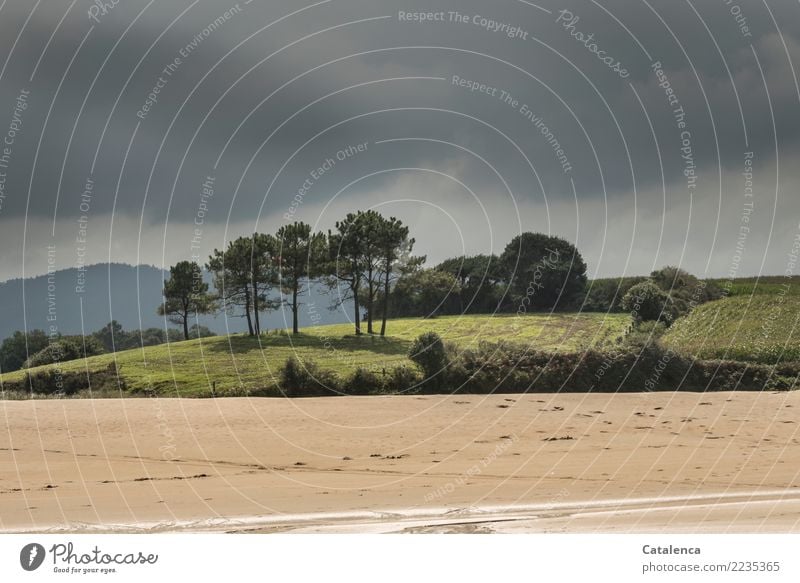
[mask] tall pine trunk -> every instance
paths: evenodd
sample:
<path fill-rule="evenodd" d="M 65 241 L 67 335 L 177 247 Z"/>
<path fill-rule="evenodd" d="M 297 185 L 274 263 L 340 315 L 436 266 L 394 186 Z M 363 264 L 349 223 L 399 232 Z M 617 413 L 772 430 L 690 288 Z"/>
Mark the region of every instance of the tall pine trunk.
<path fill-rule="evenodd" d="M 259 313 L 258 294 L 257 285 L 254 279 L 253 284 L 253 298 L 255 321 L 255 327 L 254 325 L 256 335 L 260 335 L 260 318 Z"/>
<path fill-rule="evenodd" d="M 291 306 L 293 315 L 293 334 L 299 334 L 298 315 L 298 285 L 296 282 L 293 287 L 292 294 L 292 302 Z"/>
<path fill-rule="evenodd" d="M 254 335 L 253 325 L 250 312 L 251 304 L 249 287 L 248 285 L 245 294 L 245 311 L 247 320 L 248 328 L 248 332 L 250 336 Z"/>
<path fill-rule="evenodd" d="M 388 311 L 390 287 L 390 269 L 387 267 L 385 275 L 384 284 L 384 291 L 382 304 L 382 319 L 380 335 L 385 336 L 386 327 L 388 315 Z"/>
<path fill-rule="evenodd" d="M 184 312 L 183 317 L 183 324 L 184 338 L 185 340 L 189 340 L 189 335 L 188 322 L 189 314 L 188 310 Z"/>
<path fill-rule="evenodd" d="M 367 291 L 368 295 L 367 300 L 367 328 L 368 334 L 373 334 L 373 315 L 374 293 L 373 273 L 371 268 L 368 271 L 368 287 Z"/>
<path fill-rule="evenodd" d="M 359 302 L 359 290 L 357 285 L 353 290 L 355 313 L 354 319 L 355 325 L 355 334 L 360 336 L 361 332 L 360 307 Z"/>

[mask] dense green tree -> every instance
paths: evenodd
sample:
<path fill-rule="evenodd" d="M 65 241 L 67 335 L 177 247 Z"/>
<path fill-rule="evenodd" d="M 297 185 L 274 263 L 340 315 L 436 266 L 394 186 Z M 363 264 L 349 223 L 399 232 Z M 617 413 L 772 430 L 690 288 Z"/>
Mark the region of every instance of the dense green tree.
<path fill-rule="evenodd" d="M 680 268 L 673 266 L 666 266 L 651 273 L 650 278 L 653 283 L 671 296 L 676 316 L 688 314 L 696 305 L 722 298 L 722 290 L 713 282 L 700 280 L 695 276 Z"/>
<path fill-rule="evenodd" d="M 192 315 L 204 314 L 213 311 L 213 302 L 208 290 L 208 284 L 203 281 L 201 268 L 196 262 L 182 261 L 170 268 L 170 278 L 165 280 L 163 292 L 164 300 L 158 310 L 159 315 L 167 316 L 170 321 L 182 326 L 185 340 L 189 340 L 189 320 Z"/>
<path fill-rule="evenodd" d="M 49 341 L 48 337 L 43 330 L 33 330 L 27 333 L 20 331 L 15 331 L 12 336 L 5 339 L 0 346 L 0 372 L 4 373 L 19 370 L 30 356 L 42 350 L 48 345 Z"/>
<path fill-rule="evenodd" d="M 92 335 L 103 347 L 105 351 L 110 352 L 131 348 L 130 343 L 130 333 L 125 331 L 120 323 L 115 320 L 111 320 L 107 325 L 93 333 Z"/>
<path fill-rule="evenodd" d="M 292 327 L 294 335 L 299 332 L 298 318 L 301 295 L 308 291 L 311 279 L 319 275 L 321 271 L 325 260 L 326 246 L 325 235 L 321 233 L 313 233 L 310 225 L 300 222 L 296 222 L 281 227 L 276 234 L 279 271 L 279 281 L 281 289 L 292 312 Z"/>
<path fill-rule="evenodd" d="M 526 310 L 528 306 L 541 309 L 552 309 L 556 307 L 564 307 L 576 301 L 583 296 L 586 284 L 586 264 L 575 246 L 562 238 L 543 234 L 526 232 L 515 237 L 506 247 L 500 258 L 505 278 L 509 283 L 513 299 L 518 310 Z"/>
<path fill-rule="evenodd" d="M 622 299 L 622 307 L 631 314 L 634 323 L 657 321 L 663 322 L 668 326 L 674 318 L 674 307 L 670 296 L 658 286 L 649 280 L 632 286 Z"/>
<path fill-rule="evenodd" d="M 479 254 L 472 256 L 462 256 L 448 259 L 437 265 L 434 269 L 454 275 L 459 284 L 459 313 L 483 313 L 496 311 L 503 291 L 503 276 L 498 257 L 494 255 Z"/>
<path fill-rule="evenodd" d="M 434 269 L 420 269 L 399 280 L 392 292 L 393 301 L 392 308 L 397 315 L 412 316 L 434 317 L 438 315 L 457 313 L 459 306 L 459 298 L 460 289 L 458 281 L 452 274 Z"/>

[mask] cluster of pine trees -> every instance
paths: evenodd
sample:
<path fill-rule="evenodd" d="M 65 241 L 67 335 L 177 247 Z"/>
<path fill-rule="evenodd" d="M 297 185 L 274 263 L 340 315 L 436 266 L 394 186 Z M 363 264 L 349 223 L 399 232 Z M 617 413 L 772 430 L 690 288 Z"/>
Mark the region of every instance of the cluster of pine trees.
<path fill-rule="evenodd" d="M 376 211 L 368 210 L 349 214 L 327 233 L 314 232 L 310 225 L 300 222 L 284 225 L 274 234 L 257 233 L 231 241 L 224 250 L 215 249 L 205 266 L 212 275 L 215 292 L 210 292 L 208 283 L 203 280 L 203 269 L 197 262 L 181 261 L 170 268 L 170 276 L 164 284 L 164 302 L 159 308 L 159 314 L 168 316 L 173 323 L 182 326 L 185 338 L 189 338 L 190 321 L 193 316 L 223 310 L 246 318 L 249 335 L 261 334 L 260 314 L 286 305 L 292 311 L 293 333 L 299 333 L 299 312 L 303 295 L 315 281 L 339 291 L 332 295 L 335 307 L 351 300 L 354 305 L 356 335 L 362 333 L 361 312 L 366 309 L 367 333 L 375 333 L 374 320 L 381 317 L 380 334 L 385 335 L 389 308 L 390 288 L 407 272 L 423 262 L 425 258 L 411 256 L 415 239 L 409 237 L 409 229 L 396 217 L 386 218 Z"/>

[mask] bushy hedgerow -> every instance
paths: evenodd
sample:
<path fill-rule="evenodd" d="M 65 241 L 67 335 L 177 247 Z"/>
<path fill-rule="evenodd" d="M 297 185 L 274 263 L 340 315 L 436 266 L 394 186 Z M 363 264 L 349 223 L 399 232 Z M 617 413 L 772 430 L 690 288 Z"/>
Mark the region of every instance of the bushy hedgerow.
<path fill-rule="evenodd" d="M 619 278 L 612 278 L 592 280 L 587 287 L 586 295 L 582 309 L 586 311 L 605 312 L 623 312 L 624 310 L 621 305 L 622 299 L 629 290 L 635 285 L 646 281 L 647 277 L 623 277 Z"/>
<path fill-rule="evenodd" d="M 23 368 L 29 368 L 56 363 L 74 360 L 101 354 L 105 351 L 98 340 L 91 336 L 85 337 L 64 337 L 48 344 L 45 348 L 34 354 L 23 364 Z"/>
<path fill-rule="evenodd" d="M 423 379 L 421 375 L 410 367 L 401 365 L 390 370 L 386 376 L 384 382 L 384 392 L 392 394 L 406 394 L 419 392 Z"/>
<path fill-rule="evenodd" d="M 342 384 L 342 393 L 350 395 L 355 395 L 378 394 L 383 392 L 383 379 L 372 371 L 362 367 L 358 367 Z"/>
<path fill-rule="evenodd" d="M 84 371 L 76 372 L 62 372 L 55 368 L 51 368 L 26 374 L 24 378 L 17 381 L 3 383 L 3 387 L 5 391 L 22 394 L 29 394 L 51 396 L 63 395 L 70 396 L 83 392 L 88 397 L 90 388 L 92 394 L 111 393 L 117 394 L 120 390 L 125 390 L 126 386 L 123 378 L 118 375 L 117 369 L 113 363 L 106 368 L 88 373 Z"/>
<path fill-rule="evenodd" d="M 288 358 L 279 375 L 279 386 L 287 396 L 293 397 L 310 396 L 319 396 L 336 394 L 340 391 L 339 380 L 333 372 L 320 368 L 311 360 L 301 362 L 293 356 Z"/>
<path fill-rule="evenodd" d="M 702 391 L 788 389 L 800 371 L 800 365 L 786 364 L 778 370 L 768 366 L 729 361 L 694 361 L 654 345 L 608 352 L 588 351 L 580 353 L 547 353 L 529 350 L 522 346 L 482 343 L 477 348 L 465 350 L 455 355 L 451 354 L 447 374 L 447 389 L 470 393 L 511 392 L 631 392 L 673 390 Z"/>

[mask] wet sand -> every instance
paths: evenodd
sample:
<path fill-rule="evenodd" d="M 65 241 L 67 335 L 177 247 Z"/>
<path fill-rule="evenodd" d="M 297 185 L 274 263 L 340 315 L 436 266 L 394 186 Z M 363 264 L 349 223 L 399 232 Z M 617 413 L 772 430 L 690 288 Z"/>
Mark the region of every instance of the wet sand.
<path fill-rule="evenodd" d="M 161 399 L 0 401 L 0 531 L 62 531 L 419 532 L 800 532 L 800 393 L 643 393 L 619 395 L 585 394 L 356 397 L 313 399 Z"/>

